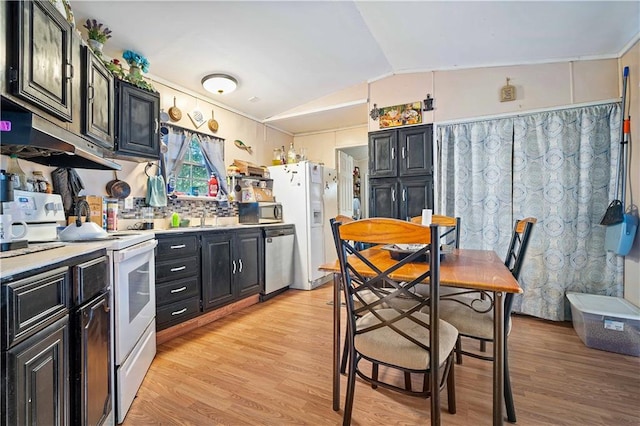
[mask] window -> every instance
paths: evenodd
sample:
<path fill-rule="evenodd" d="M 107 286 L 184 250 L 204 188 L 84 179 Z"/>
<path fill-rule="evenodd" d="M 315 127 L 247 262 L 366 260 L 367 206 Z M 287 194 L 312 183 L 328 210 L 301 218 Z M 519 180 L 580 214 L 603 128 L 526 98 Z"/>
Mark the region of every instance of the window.
<path fill-rule="evenodd" d="M 205 163 L 198 138 L 194 135 L 190 142 L 189 148 L 185 154 L 183 164 L 176 181 L 176 191 L 193 195 L 208 195 L 208 187 L 209 173 Z"/>

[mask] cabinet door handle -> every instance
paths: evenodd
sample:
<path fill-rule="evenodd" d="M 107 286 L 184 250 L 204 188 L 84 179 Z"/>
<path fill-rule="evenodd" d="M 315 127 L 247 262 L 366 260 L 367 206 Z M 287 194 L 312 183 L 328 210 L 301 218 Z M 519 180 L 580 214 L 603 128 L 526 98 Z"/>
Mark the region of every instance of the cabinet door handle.
<path fill-rule="evenodd" d="M 181 249 L 186 247 L 186 245 L 184 244 L 179 244 L 181 245 L 175 245 L 169 247 L 172 249 Z"/>
<path fill-rule="evenodd" d="M 95 94 L 95 90 L 93 86 L 94 85 L 89 85 L 88 88 L 88 99 L 91 101 L 93 101 Z"/>
<path fill-rule="evenodd" d="M 402 194 L 402 201 L 406 201 L 406 189 L 403 189 Z"/>
<path fill-rule="evenodd" d="M 392 148 L 391 151 L 391 158 L 392 160 L 395 159 L 395 148 Z"/>
<path fill-rule="evenodd" d="M 173 268 L 171 268 L 170 271 L 173 272 L 181 271 L 186 269 L 186 266 L 182 265 L 184 266 Z"/>
<path fill-rule="evenodd" d="M 406 157 L 406 150 L 404 146 L 403 145 L 401 153 L 402 155 L 402 159 L 405 159 Z"/>
<path fill-rule="evenodd" d="M 182 287 L 174 289 L 173 289 L 169 292 L 174 293 L 178 293 L 186 290 L 188 288 L 185 286 Z"/>
<path fill-rule="evenodd" d="M 232 262 L 233 267 L 232 274 L 235 274 L 236 272 L 236 263 L 237 262 L 233 261 Z"/>
<path fill-rule="evenodd" d="M 396 201 L 395 196 L 395 189 L 392 189 L 392 194 L 391 192 L 392 197 L 392 201 L 394 202 Z"/>
<path fill-rule="evenodd" d="M 184 308 L 178 311 L 175 311 L 171 313 L 172 316 L 179 315 L 187 311 L 187 308 Z"/>
<path fill-rule="evenodd" d="M 68 67 L 70 72 L 69 73 L 66 78 L 68 80 L 73 78 L 74 76 L 74 69 L 73 64 L 69 63 L 67 63 L 67 67 Z"/>
<path fill-rule="evenodd" d="M 240 259 L 238 260 L 239 264 L 239 271 L 241 274 L 243 267 L 242 260 Z"/>
<path fill-rule="evenodd" d="M 159 123 L 157 118 L 154 120 L 155 124 L 155 128 L 154 133 L 157 134 L 158 134 L 159 127 Z"/>

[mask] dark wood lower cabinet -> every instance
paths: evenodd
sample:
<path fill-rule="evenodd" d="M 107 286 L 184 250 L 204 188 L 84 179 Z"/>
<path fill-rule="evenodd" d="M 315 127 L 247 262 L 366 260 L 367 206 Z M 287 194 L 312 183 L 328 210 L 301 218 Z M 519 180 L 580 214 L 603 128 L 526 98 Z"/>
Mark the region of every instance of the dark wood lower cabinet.
<path fill-rule="evenodd" d="M 51 425 L 62 426 L 70 424 L 69 411 L 70 403 L 69 370 L 69 328 L 68 315 L 53 324 L 7 351 L 7 380 L 14 385 L 2 389 L 7 392 L 7 412 L 3 419 L 3 424 L 10 425 Z"/>
<path fill-rule="evenodd" d="M 205 311 L 260 292 L 262 278 L 261 274 L 263 237 L 260 228 L 250 230 L 244 230 L 227 233 L 215 234 L 203 234 L 202 239 L 202 285 L 203 307 Z"/>
<path fill-rule="evenodd" d="M 398 179 L 398 178 L 369 179 L 370 195 L 369 202 L 370 208 L 369 217 L 389 217 L 407 220 L 412 217 L 421 215 L 422 209 L 427 208 L 433 209 L 433 180 L 432 176 L 423 176 Z"/>

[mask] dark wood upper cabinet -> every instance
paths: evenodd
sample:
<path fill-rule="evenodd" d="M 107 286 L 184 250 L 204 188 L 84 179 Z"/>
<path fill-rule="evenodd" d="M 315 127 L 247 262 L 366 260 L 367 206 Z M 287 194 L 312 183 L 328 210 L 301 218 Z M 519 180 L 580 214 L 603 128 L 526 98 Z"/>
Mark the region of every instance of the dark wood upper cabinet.
<path fill-rule="evenodd" d="M 433 138 L 432 134 L 433 128 L 432 124 L 421 125 L 373 132 L 369 134 L 369 191 L 370 195 L 369 212 L 369 217 L 391 217 L 405 220 L 414 216 L 420 215 L 423 208 L 433 208 Z"/>
<path fill-rule="evenodd" d="M 12 4 L 13 28 L 9 37 L 10 50 L 9 73 L 9 86 L 12 94 L 34 105 L 67 122 L 72 122 L 72 82 L 74 70 L 72 63 L 72 29 L 70 24 L 49 1 L 20 1 Z"/>
<path fill-rule="evenodd" d="M 396 155 L 398 135 L 396 131 L 381 131 L 369 133 L 369 176 L 378 178 L 381 177 L 395 177 L 397 174 L 397 162 Z"/>
<path fill-rule="evenodd" d="M 432 125 L 425 125 L 400 129 L 398 132 L 399 168 L 398 176 L 420 176 L 433 173 L 432 148 L 433 150 L 432 137 Z"/>
<path fill-rule="evenodd" d="M 160 98 L 159 94 L 142 89 L 121 80 L 116 80 L 116 116 L 117 124 L 115 154 L 122 157 L 130 156 L 133 161 L 137 158 L 158 160 L 160 155 L 159 146 L 159 128 Z"/>
<path fill-rule="evenodd" d="M 84 63 L 83 72 L 83 125 L 82 130 L 85 136 L 104 148 L 113 150 L 115 137 L 114 77 L 99 58 L 88 47 L 82 46 Z"/>
<path fill-rule="evenodd" d="M 433 147 L 432 138 L 432 124 L 396 129 L 391 129 L 369 133 L 369 177 L 374 178 L 389 177 L 420 176 L 433 173 L 432 151 Z"/>

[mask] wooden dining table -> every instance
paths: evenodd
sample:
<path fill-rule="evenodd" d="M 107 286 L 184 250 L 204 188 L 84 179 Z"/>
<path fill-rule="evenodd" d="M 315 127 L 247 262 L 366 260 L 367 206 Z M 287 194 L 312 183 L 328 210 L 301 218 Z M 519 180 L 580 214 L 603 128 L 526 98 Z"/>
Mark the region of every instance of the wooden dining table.
<path fill-rule="evenodd" d="M 504 383 L 504 293 L 522 293 L 522 289 L 507 267 L 494 251 L 486 250 L 454 249 L 452 253 L 445 254 L 440 263 L 440 283 L 424 282 L 431 286 L 431 294 L 438 295 L 440 289 L 433 286 L 441 284 L 468 289 L 481 290 L 493 293 L 494 306 L 493 373 L 493 425 L 503 425 L 502 407 Z M 319 269 L 334 273 L 333 310 L 333 408 L 337 412 L 340 408 L 340 324 L 341 286 L 340 265 L 338 259 L 334 262 L 321 265 Z M 395 281 L 411 281 L 428 270 L 429 262 L 415 262 L 404 266 L 389 276 Z M 385 270 L 392 266 L 396 261 L 391 258 L 389 252 L 377 246 L 360 252 L 380 270 Z M 434 426 L 440 423 L 439 406 L 439 395 L 431 394 L 431 422 Z M 362 262 L 354 262 L 357 272 L 366 276 L 376 276 L 374 272 Z M 438 373 L 437 369 L 431 369 L 431 383 L 438 383 Z M 438 313 L 438 297 L 431 301 L 432 312 Z"/>

